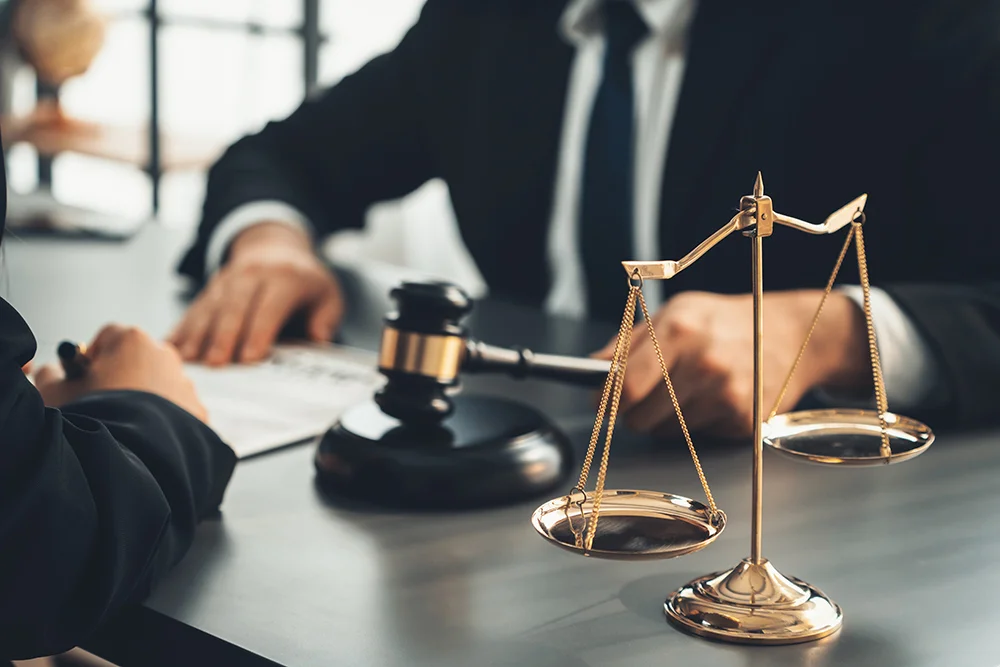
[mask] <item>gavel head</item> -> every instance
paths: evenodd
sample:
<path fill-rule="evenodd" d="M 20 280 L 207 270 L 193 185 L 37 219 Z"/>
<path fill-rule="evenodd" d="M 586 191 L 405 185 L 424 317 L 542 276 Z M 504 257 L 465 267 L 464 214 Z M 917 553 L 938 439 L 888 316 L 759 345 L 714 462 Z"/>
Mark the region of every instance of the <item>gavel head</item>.
<path fill-rule="evenodd" d="M 460 322 L 471 311 L 473 302 L 468 295 L 455 285 L 439 282 L 405 283 L 391 291 L 390 295 L 396 304 L 396 311 L 386 316 L 379 356 L 379 369 L 388 381 L 375 395 L 375 401 L 383 412 L 410 426 L 429 426 L 437 424 L 451 414 L 454 406 L 449 396 L 459 388 L 459 375 L 466 349 L 467 331 Z"/>

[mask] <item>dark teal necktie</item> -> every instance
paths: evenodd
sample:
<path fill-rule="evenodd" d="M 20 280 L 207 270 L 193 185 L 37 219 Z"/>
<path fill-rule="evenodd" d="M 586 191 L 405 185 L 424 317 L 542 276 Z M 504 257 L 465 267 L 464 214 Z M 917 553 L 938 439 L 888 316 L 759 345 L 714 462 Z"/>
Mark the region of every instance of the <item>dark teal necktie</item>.
<path fill-rule="evenodd" d="M 635 46 L 648 32 L 648 28 L 630 0 L 605 0 L 602 9 L 606 43 L 601 82 L 594 101 L 585 148 L 580 207 L 580 243 L 587 288 L 589 317 L 614 320 L 620 318 L 627 294 L 626 277 L 620 261 L 633 258 L 633 215 L 635 108 L 632 80 L 631 55 Z"/>

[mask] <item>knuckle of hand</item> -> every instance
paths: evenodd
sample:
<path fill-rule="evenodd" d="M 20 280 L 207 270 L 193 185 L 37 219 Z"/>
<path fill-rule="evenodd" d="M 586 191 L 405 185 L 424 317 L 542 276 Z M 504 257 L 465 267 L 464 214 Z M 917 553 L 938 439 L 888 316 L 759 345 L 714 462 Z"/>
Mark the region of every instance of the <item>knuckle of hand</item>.
<path fill-rule="evenodd" d="M 239 321 L 232 317 L 222 317 L 216 323 L 212 338 L 214 343 L 218 343 L 221 341 L 227 341 L 235 337 L 239 332 L 241 325 Z"/>
<path fill-rule="evenodd" d="M 122 332 L 123 339 L 127 342 L 132 343 L 143 341 L 146 337 L 146 334 L 140 328 L 133 326 L 127 326 Z"/>
<path fill-rule="evenodd" d="M 120 335 L 126 331 L 126 327 L 116 322 L 112 322 L 107 324 L 100 330 L 99 335 Z"/>
<path fill-rule="evenodd" d="M 228 345 L 223 342 L 217 342 L 210 347 L 209 347 L 204 356 L 207 361 L 220 362 L 229 359 L 231 354 L 231 350 Z"/>
<path fill-rule="evenodd" d="M 224 277 L 221 273 L 219 278 L 225 278 L 219 282 L 215 293 L 218 297 L 223 298 L 235 284 L 243 283 L 247 281 L 258 280 L 262 277 L 265 271 L 261 264 L 254 262 L 245 262 L 230 267 L 229 271 Z"/>
<path fill-rule="evenodd" d="M 684 313 L 668 318 L 665 324 L 667 335 L 672 338 L 686 338 L 695 336 L 700 333 L 698 325 L 694 318 Z"/>
<path fill-rule="evenodd" d="M 286 279 L 300 278 L 303 274 L 301 267 L 289 262 L 283 262 L 275 264 L 271 267 L 269 273 L 273 274 L 276 277 Z"/>
<path fill-rule="evenodd" d="M 698 362 L 699 369 L 703 374 L 728 380 L 731 376 L 731 368 L 725 359 L 719 354 L 715 352 L 706 352 L 699 357 Z"/>
<path fill-rule="evenodd" d="M 242 345 L 243 352 L 247 353 L 255 351 L 264 346 L 268 343 L 271 337 L 269 329 L 258 326 L 254 326 L 245 338 Z"/>

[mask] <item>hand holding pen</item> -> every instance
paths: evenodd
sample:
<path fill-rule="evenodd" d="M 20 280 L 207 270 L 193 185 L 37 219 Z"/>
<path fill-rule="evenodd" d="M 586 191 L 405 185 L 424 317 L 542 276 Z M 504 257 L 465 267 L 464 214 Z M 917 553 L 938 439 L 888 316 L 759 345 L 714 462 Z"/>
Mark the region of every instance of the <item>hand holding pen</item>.
<path fill-rule="evenodd" d="M 35 377 L 35 383 L 47 406 L 59 407 L 93 393 L 103 391 L 138 391 L 156 394 L 174 403 L 203 421 L 207 418 L 207 414 L 185 372 L 180 356 L 172 346 L 155 340 L 139 328 L 110 325 L 103 328 L 89 346 L 68 341 L 61 343 L 57 350 L 60 364 L 42 367 Z"/>

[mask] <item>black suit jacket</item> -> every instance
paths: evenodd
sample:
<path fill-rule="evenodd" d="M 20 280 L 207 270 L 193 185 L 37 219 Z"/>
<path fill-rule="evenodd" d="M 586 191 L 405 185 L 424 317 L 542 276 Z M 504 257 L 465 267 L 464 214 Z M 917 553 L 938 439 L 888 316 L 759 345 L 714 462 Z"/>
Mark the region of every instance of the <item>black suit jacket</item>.
<path fill-rule="evenodd" d="M 8 302 L 0 299 L 0 661 L 56 654 L 76 646 L 110 616 L 141 600 L 189 548 L 197 521 L 218 508 L 235 464 L 235 455 L 208 427 L 170 401 L 142 392 L 109 392 L 93 394 L 59 410 L 47 408 L 20 368 L 35 354 L 35 341 L 27 325 Z M 0 163 L 0 213 L 6 210 L 6 183 Z"/>
<path fill-rule="evenodd" d="M 702 0 L 691 27 L 685 76 L 670 140 L 662 186 L 660 255 L 679 258 L 729 219 L 759 170 L 779 212 L 817 222 L 861 193 L 870 193 L 865 231 L 872 281 L 889 291 L 929 341 L 947 376 L 933 420 L 972 424 L 999 420 L 993 407 L 1000 356 L 994 189 L 1000 178 L 1000 56 L 995 28 L 1000 22 L 996 0 L 919 0 L 902 5 L 884 0 Z M 541 305 L 549 287 L 546 242 L 572 50 L 556 33 L 565 0 L 429 0 L 416 24 L 397 47 L 302 106 L 293 115 L 235 143 L 211 170 L 201 228 L 181 270 L 201 279 L 206 245 L 216 223 L 238 204 L 260 199 L 280 199 L 301 208 L 323 232 L 361 225 L 369 204 L 404 195 L 435 176 L 446 179 L 463 236 L 494 296 Z M 843 240 L 779 228 L 765 243 L 765 284 L 768 290 L 823 286 Z M 735 236 L 720 244 L 696 266 L 665 285 L 667 290 L 749 291 L 750 261 L 747 241 Z M 856 269 L 846 268 L 843 279 L 856 282 Z"/>

